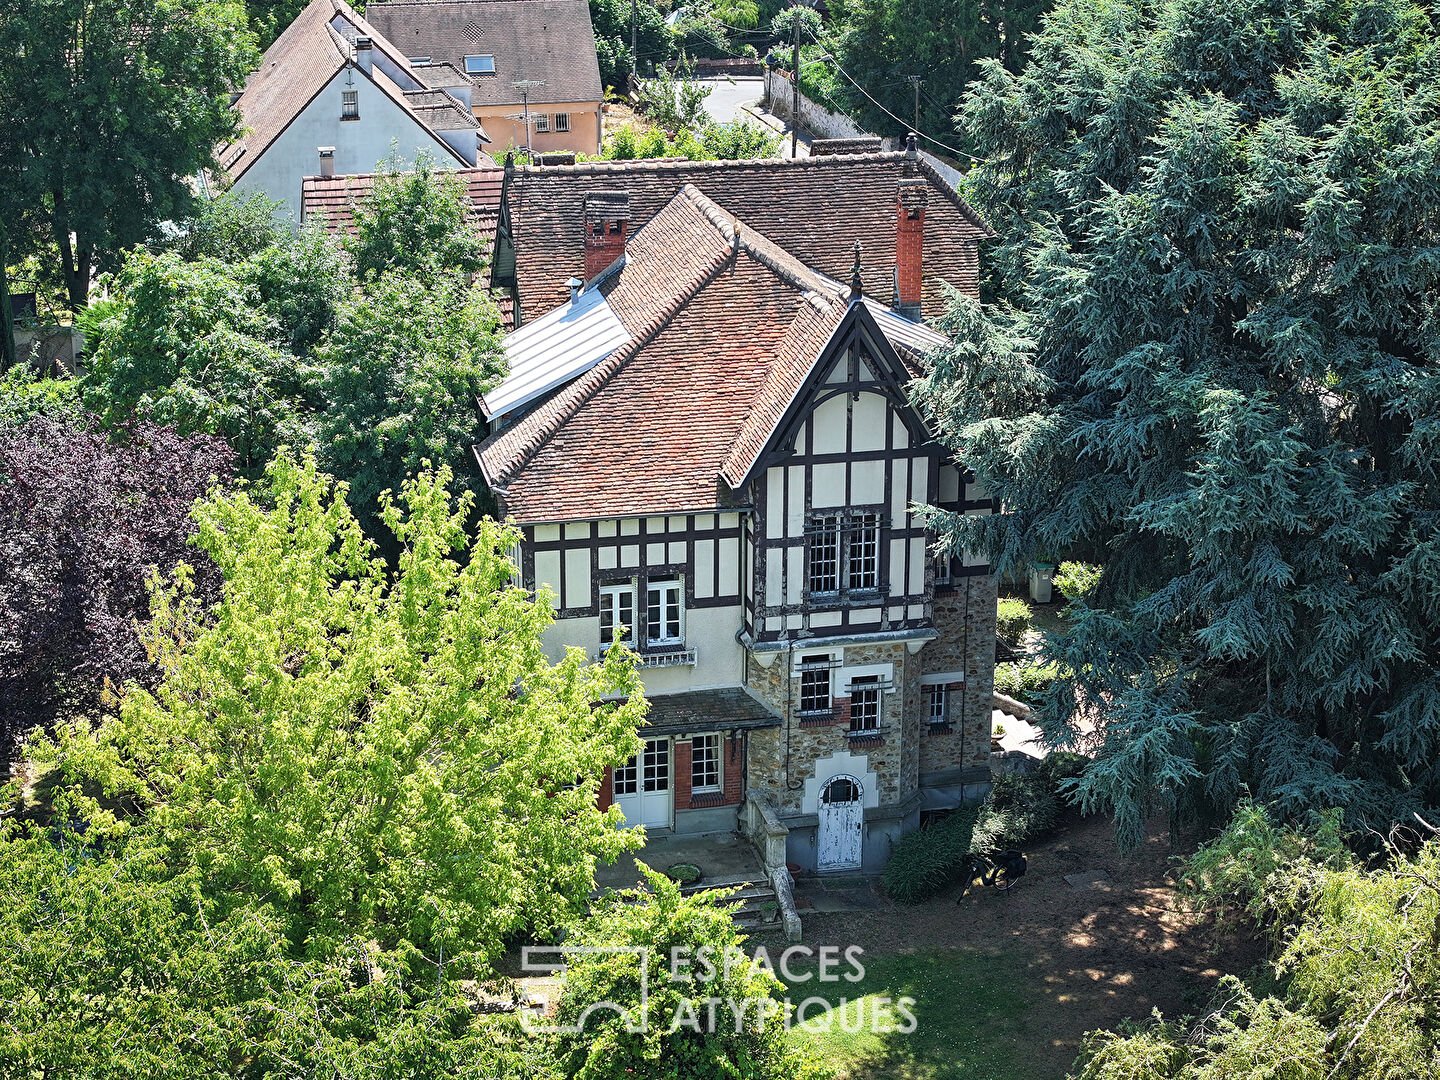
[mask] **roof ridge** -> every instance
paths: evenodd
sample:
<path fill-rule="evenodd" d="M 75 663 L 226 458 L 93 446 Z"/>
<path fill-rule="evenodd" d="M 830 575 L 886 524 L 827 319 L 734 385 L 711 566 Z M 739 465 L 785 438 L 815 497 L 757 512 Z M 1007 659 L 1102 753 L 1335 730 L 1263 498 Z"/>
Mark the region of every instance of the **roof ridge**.
<path fill-rule="evenodd" d="M 657 309 L 650 319 L 633 333 L 630 341 L 616 350 L 574 382 L 568 393 L 562 393 L 531 414 L 537 421 L 536 430 L 507 456 L 503 467 L 485 478 L 494 486 L 503 487 L 527 465 L 562 426 L 669 323 L 689 301 L 708 285 L 730 261 L 730 251 L 720 251 L 688 287 L 679 291 L 671 301 Z M 526 417 L 510 428 L 501 430 L 475 448 L 483 469 L 485 452 L 498 446 L 531 417 Z"/>
<path fill-rule="evenodd" d="M 712 169 L 717 171 L 734 168 L 759 165 L 788 168 L 830 167 L 841 164 L 852 164 L 858 160 L 878 162 L 904 161 L 905 151 L 878 151 L 868 153 L 800 158 L 759 158 L 718 160 L 660 159 L 634 159 L 614 161 L 592 161 L 563 165 L 515 165 L 515 171 L 520 174 L 534 176 L 552 176 L 557 173 L 578 174 L 620 174 L 639 171 L 677 171 L 683 169 Z M 403 2 L 424 3 L 469 2 L 498 2 L 498 0 L 388 0 L 389 3 Z M 938 173 L 931 173 L 938 180 Z"/>

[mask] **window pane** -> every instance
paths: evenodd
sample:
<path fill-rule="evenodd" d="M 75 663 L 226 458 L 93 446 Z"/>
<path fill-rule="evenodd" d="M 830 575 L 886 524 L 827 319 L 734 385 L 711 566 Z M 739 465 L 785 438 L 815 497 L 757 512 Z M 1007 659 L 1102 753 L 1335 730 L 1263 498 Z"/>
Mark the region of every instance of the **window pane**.
<path fill-rule="evenodd" d="M 475 55 L 464 57 L 464 66 L 466 74 L 493 74 L 495 70 L 494 55 Z"/>
<path fill-rule="evenodd" d="M 808 579 L 810 592 L 815 593 L 837 592 L 839 588 L 839 537 L 840 523 L 838 515 L 825 515 L 814 519 L 811 524 L 808 554 L 809 562 Z"/>
<path fill-rule="evenodd" d="M 851 684 L 851 717 L 850 728 L 851 732 L 876 730 L 879 726 L 880 704 L 881 691 L 878 686 L 868 685 L 875 681 L 873 677 L 866 677 L 862 680 L 857 680 Z"/>
<path fill-rule="evenodd" d="M 926 687 L 928 700 L 928 715 L 930 723 L 938 724 L 947 722 L 946 711 L 947 697 L 945 687 L 938 685 Z"/>
<path fill-rule="evenodd" d="M 692 790 L 715 789 L 720 788 L 720 743 L 718 734 L 696 735 L 692 744 Z"/>
<path fill-rule="evenodd" d="M 802 657 L 800 697 L 800 708 L 802 712 L 823 712 L 831 709 L 831 678 L 828 653 Z M 813 664 L 817 667 L 807 667 Z"/>
<path fill-rule="evenodd" d="M 847 588 L 857 590 L 878 588 L 879 519 L 877 514 L 862 514 L 855 517 L 850 531 L 847 554 Z"/>
<path fill-rule="evenodd" d="M 613 780 L 613 792 L 616 797 L 636 794 L 638 790 L 638 763 L 636 758 L 632 757 L 625 765 L 615 769 Z"/>
<path fill-rule="evenodd" d="M 664 643 L 677 643 L 683 641 L 681 583 L 676 581 L 650 583 L 647 592 L 647 616 L 649 641 L 653 644 Z"/>

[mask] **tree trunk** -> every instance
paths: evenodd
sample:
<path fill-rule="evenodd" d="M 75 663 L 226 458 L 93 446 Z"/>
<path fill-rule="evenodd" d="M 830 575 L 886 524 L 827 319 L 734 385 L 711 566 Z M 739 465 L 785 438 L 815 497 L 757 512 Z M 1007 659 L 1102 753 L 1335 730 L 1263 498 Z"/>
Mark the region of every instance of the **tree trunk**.
<path fill-rule="evenodd" d="M 62 271 L 71 312 L 77 312 L 87 307 L 90 265 L 93 254 L 93 245 L 83 241 L 77 249 L 72 240 L 68 211 L 63 191 L 57 188 L 52 191 L 53 203 L 52 228 L 61 255 Z"/>

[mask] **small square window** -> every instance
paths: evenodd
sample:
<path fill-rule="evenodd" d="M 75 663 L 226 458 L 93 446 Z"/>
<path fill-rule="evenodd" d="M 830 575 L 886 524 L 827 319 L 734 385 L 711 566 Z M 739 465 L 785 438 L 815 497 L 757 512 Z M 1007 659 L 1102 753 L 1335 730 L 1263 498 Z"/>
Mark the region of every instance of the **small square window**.
<path fill-rule="evenodd" d="M 570 130 L 568 113 L 559 113 L 554 115 L 554 130 L 557 132 L 567 132 Z"/>
<path fill-rule="evenodd" d="M 473 55 L 464 57 L 464 72 L 469 75 L 476 75 L 495 74 L 496 69 L 493 55 Z"/>
<path fill-rule="evenodd" d="M 721 790 L 721 763 L 720 736 L 716 734 L 695 735 L 692 742 L 692 791 L 699 792 Z"/>
<path fill-rule="evenodd" d="M 358 100 L 358 91 L 353 89 L 342 90 L 342 119 L 355 119 L 359 117 Z"/>
<path fill-rule="evenodd" d="M 550 129 L 549 120 L 549 116 L 545 114 L 536 114 L 535 119 L 535 127 L 537 132 L 548 132 Z"/>

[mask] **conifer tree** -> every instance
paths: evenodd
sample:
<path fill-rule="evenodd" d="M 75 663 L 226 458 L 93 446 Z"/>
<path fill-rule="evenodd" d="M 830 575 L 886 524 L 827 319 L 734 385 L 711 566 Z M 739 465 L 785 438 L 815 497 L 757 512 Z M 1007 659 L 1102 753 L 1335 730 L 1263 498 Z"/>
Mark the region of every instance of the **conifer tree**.
<path fill-rule="evenodd" d="M 955 300 L 944 326 L 959 344 L 937 357 L 919 393 L 955 450 L 1003 504 L 1004 514 L 941 520 L 950 542 L 986 552 L 1001 571 L 1041 556 L 1097 556 L 1105 574 L 1075 609 L 1052 652 L 1074 676 L 1058 682 L 1042 710 L 1050 734 L 1062 744 L 1086 732 L 1100 752 L 1078 789 L 1088 805 L 1112 809 L 1122 838 L 1134 843 L 1156 801 L 1173 812 L 1228 808 L 1246 788 L 1282 811 L 1343 806 L 1353 821 L 1391 819 L 1440 801 L 1440 284 L 1440 54 L 1429 9 L 1401 0 L 1163 0 L 1066 0 L 1047 18 L 1022 75 L 989 61 L 963 101 L 960 123 L 987 161 L 970 175 L 966 192 L 1002 235 L 988 261 L 992 305 Z"/>

